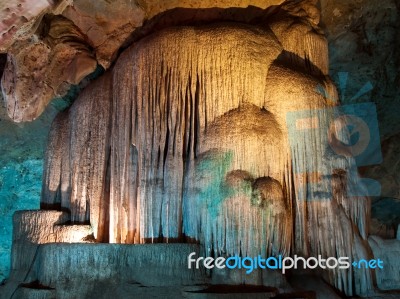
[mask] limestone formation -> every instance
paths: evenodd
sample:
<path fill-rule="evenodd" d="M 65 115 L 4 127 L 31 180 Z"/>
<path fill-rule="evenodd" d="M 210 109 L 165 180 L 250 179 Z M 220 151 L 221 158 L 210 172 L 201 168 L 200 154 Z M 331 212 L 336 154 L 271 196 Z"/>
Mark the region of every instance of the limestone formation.
<path fill-rule="evenodd" d="M 4 286 L 0 286 L 0 298 L 108 298 L 113 295 L 121 298 L 135 294 L 140 294 L 140 288 L 147 287 L 172 294 L 168 298 L 178 297 L 183 290 L 176 286 L 194 284 L 201 285 L 207 282 L 207 278 L 203 270 L 187 269 L 186 260 L 181 258 L 192 252 L 199 253 L 199 246 L 194 244 L 156 244 L 152 246 L 130 246 L 114 244 L 94 244 L 90 238 L 91 232 L 90 225 L 69 225 L 69 213 L 54 211 L 25 211 L 16 213 L 14 217 L 13 256 L 12 271 L 10 281 Z M 111 287 L 107 286 L 111 281 L 115 284 Z"/>
<path fill-rule="evenodd" d="M 42 36 L 41 40 L 34 37 L 14 43 L 8 51 L 8 57 L 1 84 L 4 98 L 7 106 L 8 115 L 16 122 L 36 119 L 44 110 L 50 100 L 56 96 L 64 94 L 68 91 L 70 84 L 77 84 L 87 75 L 91 73 L 96 69 L 97 63 L 85 41 L 85 37 L 72 22 L 60 16 L 46 18 L 48 27 L 44 26 L 38 30 Z"/>
<path fill-rule="evenodd" d="M 109 217 L 108 213 L 109 199 L 109 178 L 107 174 L 110 156 L 111 121 L 111 83 L 109 74 L 105 74 L 82 93 L 80 97 L 68 113 L 60 113 L 54 121 L 46 157 L 44 175 L 44 181 L 41 204 L 43 209 L 62 208 L 71 210 L 71 221 L 78 223 L 84 223 L 89 221 L 94 228 L 96 237 L 100 240 L 108 240 L 108 228 Z"/>
<path fill-rule="evenodd" d="M 58 1 L 36 0 L 18 0 L 16 1 L 2 1 L 0 4 L 0 18 L 2 21 L 0 24 L 0 52 L 6 51 L 15 41 L 28 39 L 32 36 L 39 25 L 44 15 L 48 13 L 51 14 L 60 14 L 66 7 L 73 2 L 69 0 Z"/>
<path fill-rule="evenodd" d="M 189 249 L 203 255 L 220 256 L 288 256 L 296 254 L 306 257 L 349 257 L 353 260 L 369 259 L 378 256 L 389 244 L 375 237 L 368 238 L 370 223 L 370 199 L 364 196 L 351 196 L 347 190 L 361 189 L 352 157 L 336 157 L 327 148 L 333 134 L 339 134 L 338 126 L 333 126 L 329 134 L 308 134 L 302 126 L 325 128 L 332 120 L 332 111 L 339 103 L 336 89 L 328 75 L 328 44 L 319 26 L 319 14 L 315 1 L 226 1 L 145 1 L 89 2 L 78 0 L 58 14 L 45 16 L 32 38 L 15 41 L 9 48 L 8 63 L 1 83 L 10 115 L 17 121 L 35 119 L 51 98 L 66 91 L 71 84 L 77 84 L 99 64 L 110 69 L 86 87 L 69 109 L 59 114 L 52 125 L 45 161 L 41 208 L 47 211 L 17 215 L 14 275 L 24 273 L 25 280 L 38 281 L 49 288 L 46 293 L 34 296 L 69 295 L 68 274 L 91 278 L 90 283 L 122 279 L 125 283 L 129 274 L 141 284 L 145 278 L 155 285 L 163 282 L 161 275 L 184 281 L 200 274 L 182 273 L 180 267 L 153 272 L 146 266 L 168 261 L 182 265 L 177 254 L 187 255 Z M 347 269 L 326 269 L 317 273 L 327 282 L 347 295 L 367 296 L 373 292 L 375 277 L 379 288 L 385 290 L 397 285 L 399 275 L 394 268 L 379 272 L 351 267 Z M 215 282 L 229 276 L 233 283 L 270 284 L 277 288 L 287 288 L 282 275 L 267 277 L 259 272 L 244 279 L 243 271 L 233 279 L 223 271 L 211 273 Z M 191 19 L 170 20 L 184 11 L 169 12 L 176 7 L 214 8 Z M 248 8 L 254 15 L 244 18 L 236 11 L 230 11 L 217 23 L 219 9 L 234 5 L 241 7 L 255 4 L 261 11 Z M 89 241 L 106 244 L 41 245 L 50 242 Z M 147 243 L 172 243 L 176 242 L 199 243 L 200 247 L 189 245 L 151 245 Z M 289 115 L 300 111 L 304 117 L 292 125 Z M 15 289 L 21 297 L 29 292 L 21 285 Z M 28 257 L 22 257 L 23 246 L 28 246 Z M 85 286 L 81 286 L 82 294 L 93 294 Z M 150 246 L 125 246 L 119 244 L 145 244 Z M 92 271 L 108 265 L 104 272 Z M 29 270 L 28 264 L 33 264 L 37 272 Z M 322 174 L 315 165 L 326 167 Z M 294 126 L 299 130 L 296 134 L 290 133 Z M 167 254 L 157 256 L 164 247 Z"/>
<path fill-rule="evenodd" d="M 38 262 L 37 257 L 41 245 L 51 243 L 69 243 L 84 242 L 91 239 L 87 237 L 93 234 L 90 225 L 67 225 L 69 218 L 68 213 L 59 211 L 41 211 L 20 211 L 14 214 L 13 221 L 14 226 L 13 237 L 13 241 L 12 258 L 10 282 L 1 290 L 0 294 L 1 298 L 10 298 L 15 295 L 18 298 L 30 298 L 36 294 L 40 299 L 43 294 L 38 290 L 31 290 L 23 288 L 18 291 L 18 287 L 24 283 L 29 283 L 38 280 L 34 277 L 37 267 L 33 267 L 33 264 Z"/>
<path fill-rule="evenodd" d="M 334 95 L 336 90 L 327 75 L 326 41 L 310 19 L 304 18 L 296 25 L 288 26 L 300 18 L 282 8 L 282 14 L 287 16 L 286 22 L 279 25 L 272 19 L 270 24 L 263 22 L 257 25 L 233 23 L 216 23 L 211 25 L 174 27 L 148 35 L 123 52 L 111 72 L 87 87 L 66 115 L 62 115 L 55 121 L 50 141 L 43 193 L 43 207 L 59 205 L 70 210 L 72 222 L 91 222 L 97 241 L 116 243 L 145 243 L 182 241 L 188 238 L 204 245 L 207 254 L 284 255 L 298 253 L 304 256 L 349 256 L 367 259 L 368 251 L 364 244 L 368 234 L 368 200 L 349 198 L 346 193 L 348 182 L 341 176 L 334 177 L 333 193 L 327 200 L 306 201 L 297 195 L 302 184 L 291 170 L 304 168 L 301 152 L 318 153 L 327 140 L 320 136 L 310 140 L 299 133 L 295 152 L 289 149 L 287 112 L 328 108 L 338 104 L 333 98 L 327 99 L 315 88 L 322 85 Z M 365 294 L 373 287 L 370 271 L 355 271 L 350 268 L 345 271 L 332 270 L 325 273 L 324 277 L 339 289 L 351 295 L 356 285 L 356 294 Z M 306 33 L 311 42 L 300 44 L 292 36 Z M 342 161 L 340 166 L 345 173 L 350 162 Z M 329 117 L 324 115 L 320 120 L 322 125 Z"/>
<path fill-rule="evenodd" d="M 146 22 L 175 8 L 200 9 L 210 9 L 234 7 L 244 8 L 250 5 L 264 9 L 281 4 L 284 0 L 275 0 L 263 1 L 256 0 L 236 1 L 177 1 L 173 0 L 163 1 L 134 1 L 120 0 L 110 2 L 106 0 L 94 1 L 79 0 L 57 1 L 32 1 L 6 1 L 0 5 L 0 16 L 3 21 L 0 25 L 0 52 L 7 51 L 8 59 L 6 70 L 2 80 L 2 91 L 8 110 L 8 115 L 16 122 L 35 120 L 43 111 L 45 106 L 56 96 L 65 95 L 71 86 L 79 83 L 84 77 L 93 72 L 98 64 L 107 69 L 115 60 L 120 49 L 126 45 L 130 38 Z M 185 11 L 166 22 L 172 23 L 180 19 L 186 20 Z"/>

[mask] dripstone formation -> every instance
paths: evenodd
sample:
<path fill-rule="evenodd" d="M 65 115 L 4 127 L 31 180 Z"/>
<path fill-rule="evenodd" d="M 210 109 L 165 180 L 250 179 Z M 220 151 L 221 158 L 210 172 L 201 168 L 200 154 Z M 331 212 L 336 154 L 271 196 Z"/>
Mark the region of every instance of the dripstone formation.
<path fill-rule="evenodd" d="M 86 88 L 68 112 L 59 115 L 53 125 L 47 156 L 42 203 L 44 208 L 57 206 L 71 211 L 71 221 L 75 223 L 91 223 L 96 241 L 132 244 L 192 240 L 200 242 L 209 254 L 241 254 L 249 256 L 299 253 L 305 256 L 354 256 L 367 258 L 367 249 L 364 245 L 367 235 L 367 198 L 355 200 L 345 197 L 345 185 L 338 189 L 328 201 L 307 201 L 296 198 L 296 185 L 292 170 L 293 165 L 287 135 L 286 115 L 289 111 L 321 109 L 335 104 L 317 91 L 319 84 L 334 93 L 335 88 L 327 76 L 327 43 L 316 27 L 305 19 L 286 15 L 255 25 L 232 23 L 218 23 L 201 26 L 174 27 L 149 35 L 124 51 L 111 71 Z M 352 295 L 355 284 L 359 287 L 358 293 L 373 286 L 369 271 L 331 270 L 326 276 L 338 288 Z M 301 146 L 317 152 L 319 139 L 302 141 Z"/>
<path fill-rule="evenodd" d="M 315 136 L 307 139 L 299 133 L 294 146 L 289 142 L 288 112 L 327 110 L 340 105 L 335 87 L 328 76 L 328 48 L 326 39 L 318 26 L 319 12 L 310 0 L 302 6 L 297 2 L 288 1 L 249 21 L 197 22 L 156 30 L 137 40 L 123 51 L 111 68 L 85 88 L 71 107 L 57 116 L 52 126 L 46 155 L 41 204 L 42 210 L 68 211 L 71 224 L 84 226 L 88 235 L 80 241 L 125 244 L 172 243 L 196 243 L 200 245 L 199 254 L 218 256 L 291 256 L 295 254 L 305 257 L 348 257 L 353 260 L 374 258 L 375 247 L 381 255 L 385 254 L 374 238 L 368 244 L 370 203 L 367 197 L 350 197 L 347 191 L 354 182 L 346 177 L 353 162 L 349 157 L 332 163 L 330 178 L 321 178 L 318 173 L 311 171 L 299 174 L 299 170 L 317 161 L 322 146 L 327 146 L 326 136 Z M 374 291 L 375 271 L 352 268 L 316 270 L 327 282 L 346 295 L 367 295 Z M 260 271 L 250 278 L 237 278 L 236 283 L 263 284 L 285 289 L 282 277 L 271 279 L 266 272 Z M 328 198 L 317 200 L 317 191 L 309 190 L 315 201 L 300 195 L 309 182 L 322 180 L 332 190 Z M 65 247 L 65 255 L 82 250 L 89 261 L 91 245 L 94 251 L 108 250 L 105 244 L 86 244 L 79 247 Z M 385 272 L 381 271 L 377 277 L 381 288 L 388 289 L 384 282 Z M 73 238 L 65 230 L 57 242 L 67 242 Z M 123 258 L 131 251 L 109 244 L 109 248 L 121 250 Z M 57 290 L 58 282 L 46 277 L 47 283 Z M 318 120 L 321 124 L 329 120 L 328 113 Z M 304 159 L 303 152 L 311 153 L 309 159 Z M 54 220 L 45 225 L 61 225 Z M 169 250 L 165 258 L 174 260 Z M 22 253 L 15 252 L 13 257 L 21 257 Z M 319 86 L 327 92 L 321 94 Z M 29 237 L 29 242 L 39 243 Z"/>

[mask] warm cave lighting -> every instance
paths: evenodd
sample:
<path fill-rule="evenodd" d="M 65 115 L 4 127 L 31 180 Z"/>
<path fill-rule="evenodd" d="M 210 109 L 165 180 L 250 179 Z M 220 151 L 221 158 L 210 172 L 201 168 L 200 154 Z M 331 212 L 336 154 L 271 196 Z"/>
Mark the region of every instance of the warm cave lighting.
<path fill-rule="evenodd" d="M 14 147 L 19 159 L 8 153 L 7 159 L 21 165 L 24 154 L 36 159 L 43 176 L 30 174 L 33 170 L 26 167 L 13 174 L 13 184 L 33 195 L 26 197 L 3 178 L 0 167 L 0 186 L 14 195 L 8 205 L 21 200 L 37 203 L 38 210 L 9 209 L 7 234 L 13 245 L 0 247 L 11 254 L 11 266 L 0 289 L 0 298 L 178 298 L 217 298 L 219 293 L 234 298 L 252 298 L 251 292 L 266 298 L 397 298 L 400 287 L 400 241 L 395 235 L 400 219 L 400 206 L 386 188 L 398 189 L 398 155 L 397 144 L 386 144 L 385 138 L 398 134 L 379 127 L 385 112 L 379 97 L 383 94 L 368 83 L 348 101 L 345 94 L 355 89 L 343 71 L 336 80 L 332 75 L 339 67 L 330 63 L 328 49 L 342 48 L 345 35 L 345 57 L 332 56 L 351 65 L 355 62 L 350 53 L 368 48 L 369 61 L 374 50 L 372 33 L 358 33 L 369 29 L 367 25 L 342 32 L 360 15 L 376 16 L 367 5 L 373 0 L 363 0 L 358 13 L 351 11 L 360 5 L 321 0 L 242 0 L 222 1 L 125 0 L 13 1 L 3 0 L 0 7 L 0 54 L 1 89 L 5 105 L 0 114 L 9 117 L 0 121 L 0 131 L 6 141 L 17 121 L 23 129 L 30 128 L 26 146 L 18 139 Z M 44 155 L 30 152 L 37 135 L 48 135 Z M 372 90 L 376 102 L 364 100 Z M 362 45 L 346 45 L 354 38 Z M 35 183 L 41 185 L 41 199 Z M 393 178 L 385 184 L 385 176 Z"/>

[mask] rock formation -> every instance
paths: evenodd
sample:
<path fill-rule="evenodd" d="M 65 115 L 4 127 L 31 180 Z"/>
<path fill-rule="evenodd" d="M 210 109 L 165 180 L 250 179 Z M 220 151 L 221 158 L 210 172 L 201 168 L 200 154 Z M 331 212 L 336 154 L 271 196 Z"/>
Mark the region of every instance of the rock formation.
<path fill-rule="evenodd" d="M 234 10 L 221 12 L 215 8 L 194 14 L 190 20 L 173 20 L 171 9 L 179 5 L 174 1 L 136 3 L 125 10 L 126 1 L 121 1 L 112 9 L 102 1 L 98 5 L 77 1 L 59 14 L 47 15 L 35 30 L 37 38 L 21 39 L 11 45 L 2 84 L 9 115 L 16 121 L 35 119 L 40 114 L 51 98 L 66 91 L 71 84 L 77 84 L 99 64 L 110 69 L 84 89 L 70 109 L 59 114 L 52 125 L 45 161 L 41 208 L 49 213 L 48 223 L 41 223 L 42 214 L 27 214 L 28 220 L 21 220 L 54 232 L 49 236 L 32 236 L 29 227 L 16 232 L 23 242 L 38 244 L 54 241 L 59 242 L 83 241 L 92 230 L 96 242 L 131 244 L 198 242 L 203 255 L 288 256 L 296 254 L 306 257 L 349 257 L 353 260 L 370 259 L 389 245 L 369 235 L 370 201 L 366 196 L 350 196 L 347 190 L 359 188 L 352 158 L 335 156 L 325 149 L 331 136 L 300 132 L 291 136 L 290 113 L 301 111 L 305 113 L 300 125 L 324 127 L 332 121 L 332 111 L 339 103 L 336 89 L 328 75 L 328 45 L 319 25 L 319 13 L 314 1 L 273 1 L 256 3 L 261 10 L 247 8 L 251 13 L 247 19 Z M 347 295 L 369 295 L 374 289 L 374 273 L 367 269 L 327 269 L 318 273 L 333 286 Z M 84 259 L 102 261 L 107 255 L 94 258 L 89 246 L 63 246 L 66 255 L 57 267 L 69 269 L 77 264 L 70 252 L 81 252 Z M 42 256 L 35 260 L 35 254 L 13 267 L 28 270 L 28 261 L 35 265 L 46 262 L 46 254 L 60 254 L 53 245 L 37 248 Z M 50 275 L 49 263 L 30 277 L 57 288 L 57 284 Z M 378 288 L 389 289 L 395 282 L 385 283 L 385 278 L 394 273 L 393 268 L 377 273 Z M 131 249 L 110 246 L 124 256 L 112 266 L 123 264 Z M 183 2 L 179 7 L 209 8 L 210 4 Z M 234 4 L 218 1 L 212 5 L 223 9 Z M 19 244 L 14 248 L 14 258 L 23 259 Z M 329 174 L 319 172 L 311 167 L 323 164 Z M 309 182 L 322 184 L 327 191 L 323 194 Z M 128 17 L 109 22 L 103 20 L 115 15 Z M 104 249 L 105 244 L 91 244 L 94 251 Z M 92 4 L 100 16 L 93 22 Z M 153 256 L 138 249 L 142 258 Z M 58 227 L 70 220 L 73 227 Z M 238 1 L 237 7 L 247 6 L 248 2 Z M 265 284 L 264 277 L 251 283 Z M 143 25 L 145 17 L 153 20 Z M 317 87 L 321 87 L 327 92 L 323 95 Z M 9 29 L 7 35 L 18 34 Z M 116 279 L 110 271 L 108 279 Z M 169 251 L 167 259 L 175 257 Z"/>
<path fill-rule="evenodd" d="M 44 208 L 58 205 L 71 211 L 71 220 L 78 223 L 91 222 L 97 241 L 120 243 L 176 242 L 188 238 L 204 244 L 207 254 L 241 254 L 251 256 L 299 253 L 305 256 L 347 256 L 367 258 L 368 252 L 364 244 L 367 236 L 368 202 L 365 198 L 355 199 L 346 196 L 346 181 L 338 176 L 336 188 L 328 200 L 308 201 L 297 197 L 296 190 L 302 187 L 291 170 L 303 161 L 290 152 L 286 119 L 288 111 L 323 109 L 336 105 L 335 101 L 323 97 L 316 88 L 319 84 L 334 93 L 334 88 L 327 75 L 327 42 L 309 19 L 289 14 L 285 6 L 268 21 L 255 25 L 232 23 L 217 23 L 208 25 L 175 27 L 148 35 L 123 52 L 113 69 L 88 87 L 79 97 L 67 114 L 60 115 L 55 121 L 48 150 L 42 203 Z M 347 272 L 333 270 L 326 276 L 337 288 L 351 295 L 356 284 L 358 294 L 368 291 L 372 284 L 369 271 Z M 323 140 L 303 140 L 300 136 L 297 145 L 316 155 Z M 301 44 L 300 36 L 307 41 Z"/>
<path fill-rule="evenodd" d="M 8 109 L 8 114 L 15 122 L 30 121 L 38 117 L 53 97 L 66 94 L 71 85 L 79 83 L 83 77 L 93 72 L 97 63 L 107 69 L 116 58 L 119 50 L 129 39 L 145 22 L 169 10 L 176 8 L 211 8 L 246 7 L 250 5 L 265 9 L 274 5 L 282 4 L 283 0 L 255 1 L 198 1 L 194 3 L 190 1 L 134 1 L 120 0 L 111 2 L 107 1 L 42 1 L 31 0 L 0 4 L 0 17 L 3 21 L 0 25 L 0 51 L 8 51 L 8 60 L 5 74 L 2 79 L 3 93 Z M 167 23 L 174 22 L 172 17 Z"/>

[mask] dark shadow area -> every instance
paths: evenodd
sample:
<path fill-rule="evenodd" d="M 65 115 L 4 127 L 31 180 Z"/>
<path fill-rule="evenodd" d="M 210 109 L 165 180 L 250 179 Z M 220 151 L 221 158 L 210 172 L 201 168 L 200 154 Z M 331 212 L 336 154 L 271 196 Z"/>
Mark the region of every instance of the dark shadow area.
<path fill-rule="evenodd" d="M 317 299 L 316 293 L 313 291 L 302 291 L 298 292 L 293 292 L 289 293 L 279 294 L 276 296 L 271 298 L 277 299 L 280 298 L 287 298 L 306 299 Z"/>
<path fill-rule="evenodd" d="M 176 8 L 163 12 L 144 22 L 143 26 L 136 29 L 121 47 L 120 52 L 144 37 L 155 32 L 171 27 L 180 26 L 199 26 L 211 24 L 217 22 L 232 22 L 255 25 L 265 22 L 273 15 L 276 14 L 282 10 L 277 6 L 272 6 L 266 9 L 262 9 L 254 6 L 250 6 L 246 8 L 209 8 L 205 9 L 191 8 Z"/>
<path fill-rule="evenodd" d="M 23 283 L 18 286 L 20 287 L 34 289 L 50 290 L 54 290 L 55 289 L 50 287 L 42 284 L 37 280 L 29 283 Z"/>
<path fill-rule="evenodd" d="M 4 69 L 7 59 L 7 54 L 0 54 L 0 78 L 2 77 Z"/>
<path fill-rule="evenodd" d="M 244 293 L 269 293 L 273 292 L 276 293 L 278 289 L 271 287 L 264 286 L 248 285 L 226 285 L 220 284 L 222 285 L 211 285 L 207 288 L 203 290 L 197 291 L 191 291 L 187 293 L 204 293 L 223 294 Z"/>

